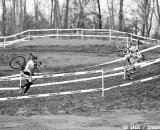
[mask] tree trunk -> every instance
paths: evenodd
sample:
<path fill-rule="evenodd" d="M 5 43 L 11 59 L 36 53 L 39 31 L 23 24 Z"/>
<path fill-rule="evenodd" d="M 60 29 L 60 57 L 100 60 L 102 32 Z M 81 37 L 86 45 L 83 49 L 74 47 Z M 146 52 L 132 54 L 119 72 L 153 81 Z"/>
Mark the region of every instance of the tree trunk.
<path fill-rule="evenodd" d="M 53 25 L 53 10 L 54 12 L 53 4 L 53 0 L 51 0 L 51 9 L 50 22 L 50 26 L 52 29 Z"/>
<path fill-rule="evenodd" d="M 38 6 L 38 0 L 34 0 L 34 5 L 35 17 L 35 21 L 34 25 L 35 23 L 34 28 L 38 28 L 38 10 L 39 6 L 38 8 L 39 4 Z"/>
<path fill-rule="evenodd" d="M 99 15 L 98 13 L 99 25 L 99 29 L 102 29 L 102 20 L 101 15 L 102 17 L 101 13 L 100 2 L 101 1 L 97 0 L 98 7 Z"/>
<path fill-rule="evenodd" d="M 61 22 L 60 11 L 59 4 L 58 0 L 55 0 L 54 13 L 54 24 L 56 28 L 61 28 Z"/>
<path fill-rule="evenodd" d="M 20 20 L 20 14 L 19 16 L 20 12 L 19 14 L 20 10 L 20 3 L 19 2 L 21 1 L 17 0 L 16 1 L 16 9 L 15 13 L 16 23 L 16 33 L 19 33 L 20 31 L 20 22 L 19 24 Z"/>
<path fill-rule="evenodd" d="M 156 3 L 157 8 L 157 12 L 158 16 L 156 14 L 157 20 L 158 18 L 159 25 L 160 27 L 160 8 L 159 1 L 157 0 Z"/>
<path fill-rule="evenodd" d="M 23 2 L 24 1 L 20 0 L 20 10 L 19 14 L 20 20 L 19 18 L 20 22 L 19 20 L 20 26 L 19 25 L 20 29 L 19 31 L 22 32 L 23 30 L 23 23 L 24 19 L 23 12 Z"/>
<path fill-rule="evenodd" d="M 65 12 L 66 10 L 65 14 L 64 23 L 64 28 L 68 28 L 68 14 L 69 2 L 71 0 L 66 0 L 66 9 Z"/>
<path fill-rule="evenodd" d="M 158 27 L 158 31 L 157 31 L 159 35 L 160 33 L 160 8 L 159 1 L 157 0 L 156 3 L 157 10 L 158 16 L 156 14 L 156 16 L 158 20 L 158 24 L 159 22 Z"/>
<path fill-rule="evenodd" d="M 29 28 L 25 26 L 28 24 L 25 22 L 27 22 L 26 15 L 27 17 L 26 4 L 27 0 L 24 0 L 24 17 L 23 15 L 24 19 L 23 18 L 24 22 L 23 20 L 24 24 L 23 22 L 23 29 L 25 30 Z"/>
<path fill-rule="evenodd" d="M 84 22 L 84 15 L 83 8 L 81 0 L 79 0 L 79 4 L 80 8 L 79 17 L 77 28 L 84 28 L 85 27 Z"/>
<path fill-rule="evenodd" d="M 107 4 L 109 12 L 109 25 L 111 29 L 114 29 L 115 24 L 114 15 L 114 4 L 113 0 L 111 0 L 111 7 L 110 7 L 109 3 L 110 5 L 109 0 L 107 0 Z"/>
<path fill-rule="evenodd" d="M 113 30 L 115 25 L 114 14 L 114 5 L 113 0 L 111 1 L 112 9 L 112 28 Z"/>
<path fill-rule="evenodd" d="M 119 17 L 119 30 L 122 31 L 123 31 L 124 25 L 123 26 L 124 22 L 123 9 L 123 0 L 120 0 L 120 4 Z"/>
<path fill-rule="evenodd" d="M 13 5 L 12 14 L 12 19 L 11 17 L 12 21 L 11 22 L 13 30 L 15 31 L 16 29 L 16 18 L 15 20 L 16 15 L 15 10 L 16 12 L 15 8 L 16 10 L 16 1 L 14 0 L 12 0 L 12 7 Z M 15 32 L 14 31 L 14 33 L 15 33 Z"/>
<path fill-rule="evenodd" d="M 2 0 L 3 9 L 2 18 L 2 36 L 5 36 L 6 34 L 6 0 Z"/>

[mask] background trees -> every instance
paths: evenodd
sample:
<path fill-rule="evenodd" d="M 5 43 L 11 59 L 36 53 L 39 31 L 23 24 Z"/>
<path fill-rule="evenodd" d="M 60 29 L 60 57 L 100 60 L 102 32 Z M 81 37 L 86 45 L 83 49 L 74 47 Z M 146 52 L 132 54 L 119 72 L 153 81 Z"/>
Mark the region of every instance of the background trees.
<path fill-rule="evenodd" d="M 37 28 L 99 28 L 99 29 L 103 28 L 107 28 L 129 32 L 141 35 L 151 37 L 149 36 L 159 37 L 160 31 L 160 0 L 129 0 L 131 1 L 125 0 L 62 0 L 45 0 L 2 0 L 0 3 L 0 9 L 2 13 L 0 13 L 0 35 L 8 35 L 23 31 L 23 30 Z"/>
<path fill-rule="evenodd" d="M 2 22 L 1 26 L 2 30 L 2 35 L 4 35 L 5 37 L 6 33 L 6 23 L 7 19 L 6 14 L 6 0 L 2 0 L 2 11 L 3 9 L 2 18 Z"/>

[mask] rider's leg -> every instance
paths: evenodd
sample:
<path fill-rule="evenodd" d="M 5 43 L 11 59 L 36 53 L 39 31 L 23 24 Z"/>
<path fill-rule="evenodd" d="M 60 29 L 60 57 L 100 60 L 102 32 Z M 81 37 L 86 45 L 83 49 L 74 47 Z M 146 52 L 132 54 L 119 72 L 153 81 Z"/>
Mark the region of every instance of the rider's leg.
<path fill-rule="evenodd" d="M 131 71 L 126 70 L 125 73 L 126 79 L 130 79 L 128 80 L 134 79 L 130 76 L 133 75 L 129 72 Z"/>
<path fill-rule="evenodd" d="M 130 70 L 130 67 L 128 70 L 127 69 L 125 74 L 127 79 L 133 79 L 131 76 L 132 74 Z M 133 64 L 133 59 L 131 57 L 127 59 L 129 60 L 128 61 L 131 66 Z M 131 68 L 132 68 L 133 67 L 131 67 Z"/>
<path fill-rule="evenodd" d="M 28 80 L 28 77 L 27 77 L 26 81 L 28 81 L 22 86 L 21 87 L 21 92 L 23 92 L 23 88 L 26 87 L 25 92 L 24 90 L 24 94 L 25 94 L 33 83 L 32 82 L 32 77 L 30 77 Z M 30 76 L 32 75 L 28 72 L 24 72 L 24 74 L 27 76 Z"/>
<path fill-rule="evenodd" d="M 26 94 L 28 90 L 33 83 L 34 82 L 31 82 L 26 85 L 26 89 L 24 90 L 24 94 Z"/>

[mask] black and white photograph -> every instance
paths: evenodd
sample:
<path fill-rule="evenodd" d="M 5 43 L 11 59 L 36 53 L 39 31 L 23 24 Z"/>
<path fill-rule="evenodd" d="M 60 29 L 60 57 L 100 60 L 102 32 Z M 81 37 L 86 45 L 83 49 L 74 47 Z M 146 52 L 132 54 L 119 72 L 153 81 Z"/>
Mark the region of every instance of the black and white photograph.
<path fill-rule="evenodd" d="M 160 130 L 160 0 L 0 0 L 0 130 Z"/>

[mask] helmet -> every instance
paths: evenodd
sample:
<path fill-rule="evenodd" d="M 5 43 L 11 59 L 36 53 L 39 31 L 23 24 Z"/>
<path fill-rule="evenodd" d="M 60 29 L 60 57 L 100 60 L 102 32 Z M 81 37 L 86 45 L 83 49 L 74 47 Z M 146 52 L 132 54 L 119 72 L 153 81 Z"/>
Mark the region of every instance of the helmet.
<path fill-rule="evenodd" d="M 32 55 L 32 59 L 37 59 L 39 58 L 35 55 Z"/>

